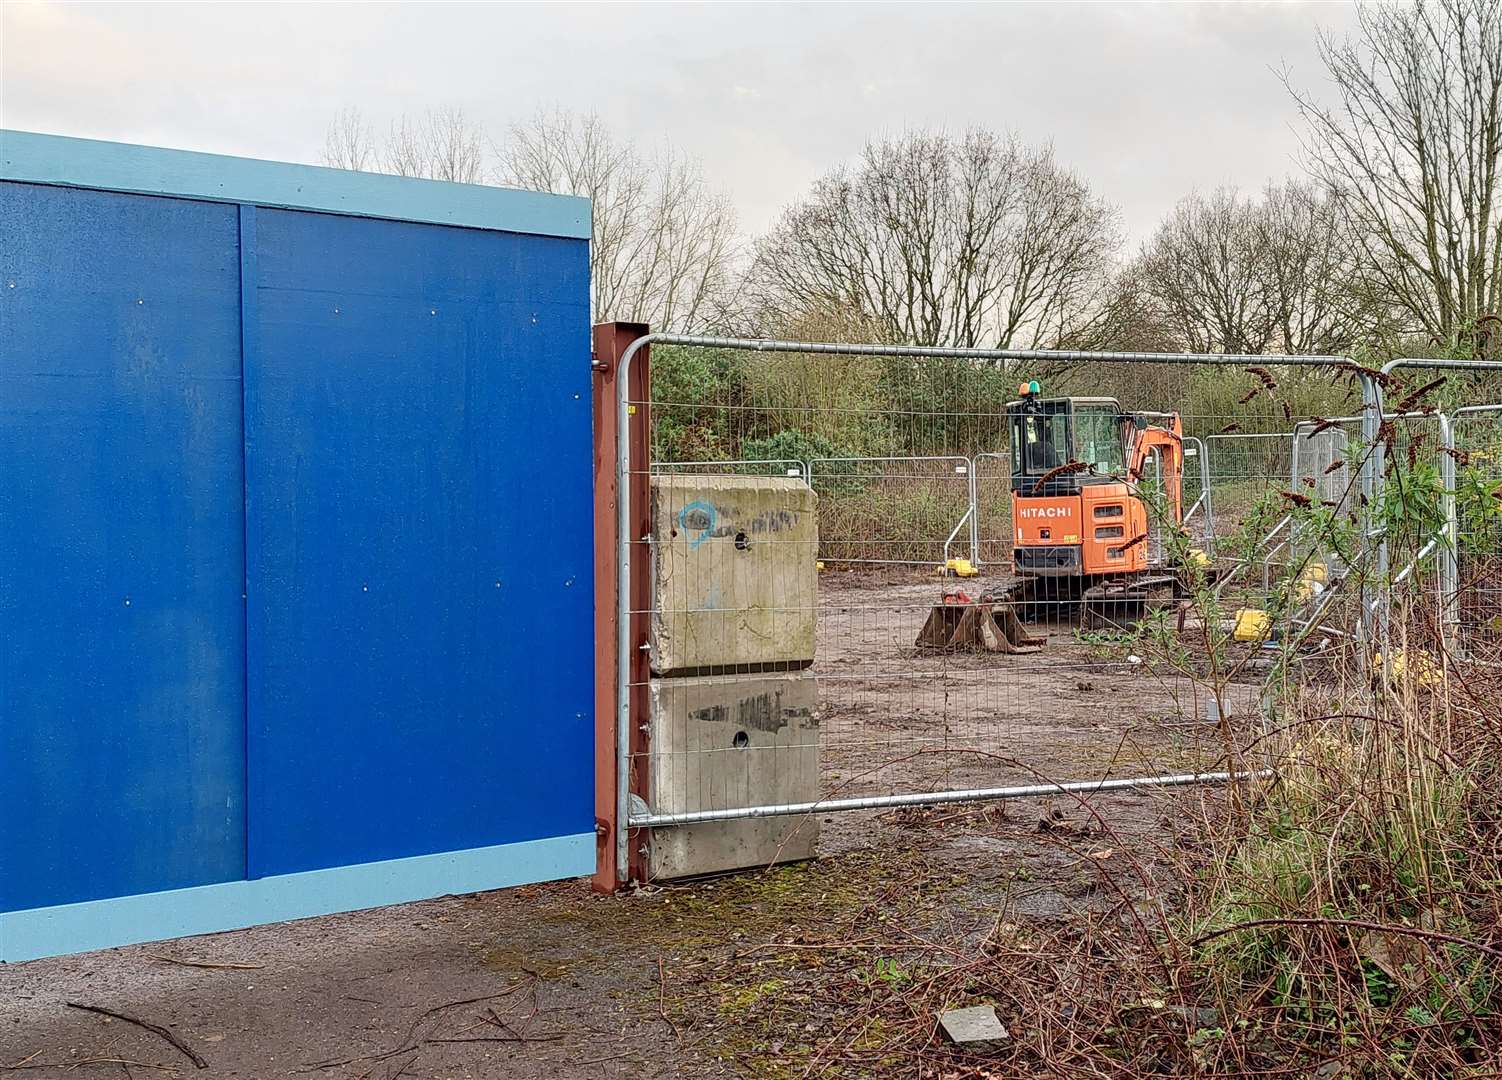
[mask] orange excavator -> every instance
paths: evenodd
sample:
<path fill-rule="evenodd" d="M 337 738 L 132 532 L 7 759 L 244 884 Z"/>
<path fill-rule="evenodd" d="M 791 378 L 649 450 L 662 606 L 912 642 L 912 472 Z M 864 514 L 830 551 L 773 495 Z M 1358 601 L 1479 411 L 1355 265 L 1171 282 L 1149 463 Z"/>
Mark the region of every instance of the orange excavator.
<path fill-rule="evenodd" d="M 1183 526 L 1183 428 L 1177 413 L 1125 413 L 1115 399 L 1082 397 L 1042 399 L 1037 381 L 1021 385 L 1019 399 L 1008 403 L 1006 413 L 1010 444 L 1013 537 L 1012 566 L 1018 579 L 996 594 L 950 591 L 934 609 L 919 636 L 919 646 L 974 646 L 1001 652 L 1035 651 L 1044 641 L 1026 630 L 1023 624 L 1078 617 L 1085 624 L 1125 625 L 1147 608 L 1183 594 L 1179 569 L 1164 565 L 1162 530 Z M 1147 492 L 1156 492 L 1156 506 L 1150 510 Z"/>

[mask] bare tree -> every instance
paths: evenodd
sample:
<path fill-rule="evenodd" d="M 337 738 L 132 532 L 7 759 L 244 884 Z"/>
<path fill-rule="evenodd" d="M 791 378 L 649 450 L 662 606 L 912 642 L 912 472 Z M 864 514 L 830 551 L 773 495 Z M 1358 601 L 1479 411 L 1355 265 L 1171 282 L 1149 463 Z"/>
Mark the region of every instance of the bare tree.
<path fill-rule="evenodd" d="M 1352 285 L 1355 269 L 1347 235 L 1333 201 L 1309 185 L 1292 183 L 1268 186 L 1260 199 L 1242 197 L 1233 189 L 1220 189 L 1207 197 L 1195 194 L 1180 201 L 1149 240 L 1128 276 L 1153 314 L 1152 321 L 1172 348 L 1194 351 L 1323 353 L 1347 349 L 1363 324 L 1363 308 Z"/>
<path fill-rule="evenodd" d="M 1433 0 L 1401 6 L 1363 5 L 1357 8 L 1359 31 L 1354 41 L 1322 36 L 1319 50 L 1335 87 L 1335 104 L 1324 104 L 1312 94 L 1290 88 L 1307 126 L 1305 148 L 1309 171 L 1336 192 L 1360 248 L 1370 289 L 1386 297 L 1411 326 L 1446 344 L 1474 331 L 1479 319 L 1502 308 L 1502 210 L 1497 191 L 1499 155 L 1502 151 L 1502 7 L 1494 0 Z"/>
<path fill-rule="evenodd" d="M 330 167 L 358 171 L 367 171 L 375 169 L 378 158 L 378 150 L 373 132 L 358 109 L 349 106 L 338 113 L 328 127 L 321 157 L 322 163 Z"/>
<path fill-rule="evenodd" d="M 592 308 L 596 318 L 644 321 L 659 329 L 698 330 L 716 322 L 725 300 L 734 258 L 735 216 L 726 197 L 709 187 L 698 164 L 668 147 L 648 158 L 613 138 L 598 117 L 546 111 L 510 128 L 506 142 L 498 150 L 497 181 L 510 186 L 590 197 L 594 209 L 591 253 Z"/>
<path fill-rule="evenodd" d="M 452 106 L 427 109 L 420 117 L 403 116 L 392 122 L 382 161 L 383 170 L 398 175 L 467 183 L 479 183 L 485 179 L 485 138 L 481 129 L 460 109 Z"/>
<path fill-rule="evenodd" d="M 1141 258 L 1141 278 L 1147 293 L 1178 340 L 1186 351 L 1252 353 L 1263 352 L 1272 341 L 1275 320 L 1266 301 L 1260 239 L 1247 207 L 1233 189 L 1220 189 L 1208 198 L 1195 194 L 1180 200 L 1147 244 Z"/>
<path fill-rule="evenodd" d="M 1261 256 L 1266 301 L 1273 326 L 1271 346 L 1285 352 L 1311 354 L 1342 353 L 1377 326 L 1380 315 L 1357 280 L 1359 265 L 1352 240 L 1335 199 L 1311 184 L 1290 181 L 1280 185 L 1269 184 L 1251 218 Z"/>
<path fill-rule="evenodd" d="M 1098 302 L 1091 307 L 1089 317 L 1076 323 L 1056 341 L 1060 348 L 1075 350 L 1161 352 L 1184 351 L 1184 345 L 1168 324 L 1160 307 L 1155 303 L 1145 280 L 1146 270 L 1143 260 L 1139 258 L 1124 265 L 1111 275 L 1101 290 Z M 1069 364 L 1044 369 L 1045 374 L 1068 370 Z"/>
<path fill-rule="evenodd" d="M 380 142 L 358 108 L 350 107 L 340 111 L 329 125 L 321 158 L 325 165 L 352 170 L 385 172 L 403 176 L 471 183 L 484 182 L 486 163 L 486 140 L 482 128 L 456 107 L 434 107 L 415 117 L 404 114 L 392 122 L 386 139 Z"/>
<path fill-rule="evenodd" d="M 887 340 L 962 347 L 1034 345 L 1055 340 L 1087 312 L 1120 244 L 1115 211 L 1093 195 L 1085 183 L 1058 165 L 1050 148 L 1029 149 L 984 131 L 971 131 L 958 140 L 942 133 L 916 133 L 868 144 L 857 167 L 837 170 L 816 183 L 806 199 L 786 210 L 780 222 L 757 246 L 745 289 L 755 321 L 764 326 L 796 324 L 809 312 L 849 311 L 860 322 L 878 324 Z"/>

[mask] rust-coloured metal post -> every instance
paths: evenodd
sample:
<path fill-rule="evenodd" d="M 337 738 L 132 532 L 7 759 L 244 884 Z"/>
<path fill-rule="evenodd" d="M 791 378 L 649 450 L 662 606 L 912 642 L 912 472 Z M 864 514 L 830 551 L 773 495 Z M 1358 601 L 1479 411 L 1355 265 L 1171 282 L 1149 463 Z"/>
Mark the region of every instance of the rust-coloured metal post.
<path fill-rule="evenodd" d="M 597 863 L 592 885 L 598 892 L 613 892 L 633 878 L 644 880 L 643 868 L 634 854 L 628 867 L 617 866 L 615 835 L 617 811 L 617 724 L 618 614 L 617 529 L 618 361 L 632 342 L 650 332 L 646 324 L 618 322 L 595 325 L 592 336 L 595 377 L 593 387 L 595 526 L 596 687 L 595 700 L 595 746 Z M 638 403 L 631 419 L 631 497 L 633 541 L 649 532 L 649 422 L 650 350 L 648 346 L 633 360 L 627 399 Z M 646 544 L 632 544 L 631 642 L 646 643 L 650 602 L 649 553 Z M 632 717 L 646 716 L 650 656 L 644 650 L 635 648 L 628 659 Z M 646 760 L 646 734 L 638 723 L 632 725 L 631 761 Z M 631 777 L 631 790 L 646 797 L 645 774 Z M 634 836 L 629 848 L 633 853 L 640 847 Z"/>

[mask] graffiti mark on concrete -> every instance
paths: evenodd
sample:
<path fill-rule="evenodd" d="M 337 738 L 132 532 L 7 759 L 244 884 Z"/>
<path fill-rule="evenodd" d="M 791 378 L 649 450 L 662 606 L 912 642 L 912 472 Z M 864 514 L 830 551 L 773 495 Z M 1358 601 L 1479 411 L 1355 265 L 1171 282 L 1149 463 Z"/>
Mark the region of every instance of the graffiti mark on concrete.
<path fill-rule="evenodd" d="M 743 525 L 735 523 L 733 511 L 730 520 L 722 522 L 721 510 L 711 503 L 703 500 L 696 500 L 685 505 L 677 516 L 678 530 L 694 534 L 689 542 L 689 549 L 694 550 L 707 540 L 713 538 L 736 538 L 741 549 L 747 549 L 746 537 L 790 530 L 796 527 L 801 516 L 797 511 L 774 510 L 761 513 Z"/>
<path fill-rule="evenodd" d="M 678 516 L 678 525 L 681 530 L 698 534 L 689 541 L 689 550 L 695 550 L 713 533 L 718 515 L 715 506 L 702 500 L 696 500 L 683 507 Z"/>
<path fill-rule="evenodd" d="M 754 694 L 743 698 L 732 708 L 729 704 L 721 703 L 690 711 L 690 719 L 711 724 L 733 722 L 735 726 L 773 734 L 791 725 L 803 731 L 818 726 L 818 721 L 810 709 L 802 706 L 784 705 L 781 690 Z"/>
<path fill-rule="evenodd" d="M 767 532 L 775 532 L 795 528 L 801 515 L 795 511 L 785 510 L 776 510 L 762 513 L 752 520 L 750 524 L 750 531 L 754 534 L 759 534 Z"/>

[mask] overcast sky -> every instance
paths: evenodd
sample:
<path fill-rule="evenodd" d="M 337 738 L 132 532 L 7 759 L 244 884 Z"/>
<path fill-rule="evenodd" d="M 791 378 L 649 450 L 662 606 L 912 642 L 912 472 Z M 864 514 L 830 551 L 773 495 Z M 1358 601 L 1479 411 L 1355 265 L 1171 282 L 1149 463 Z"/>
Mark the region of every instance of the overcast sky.
<path fill-rule="evenodd" d="M 1230 183 L 1249 189 L 1296 171 L 1296 117 L 1276 73 L 1286 67 L 1299 85 L 1319 91 L 1325 80 L 1314 48 L 1317 29 L 1349 32 L 1355 15 L 1348 3 L 1188 4 L 583 5 L 311 4 L 36 4 L 0 2 L 0 121 L 7 127 L 316 163 L 330 116 L 352 104 L 382 127 L 394 115 L 436 104 L 460 106 L 498 135 L 508 120 L 551 106 L 599 113 L 618 134 L 647 142 L 666 140 L 701 159 L 710 181 L 731 194 L 747 234 L 761 230 L 816 177 L 857 153 L 868 136 L 914 127 L 982 125 L 1055 146 L 1058 156 L 1121 208 L 1130 236 L 1139 241 L 1183 193 Z"/>

